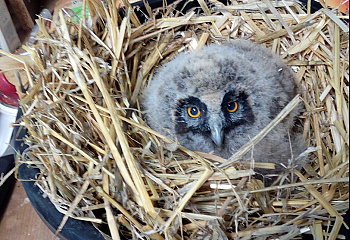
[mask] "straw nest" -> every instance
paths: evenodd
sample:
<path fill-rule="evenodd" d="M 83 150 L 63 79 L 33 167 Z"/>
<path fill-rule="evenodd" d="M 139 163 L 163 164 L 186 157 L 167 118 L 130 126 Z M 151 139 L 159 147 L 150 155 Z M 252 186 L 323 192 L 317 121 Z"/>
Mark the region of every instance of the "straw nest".
<path fill-rule="evenodd" d="M 122 17 L 113 2 L 86 1 L 92 17 L 75 22 L 61 13 L 52 21 L 41 19 L 38 23 L 40 27 L 37 44 L 33 48 L 25 47 L 33 61 L 31 65 L 25 65 L 29 81 L 29 89 L 21 100 L 22 118 L 29 133 L 26 138 L 29 148 L 22 154 L 21 161 L 39 168 L 41 173 L 36 182 L 60 212 L 66 215 L 58 231 L 62 228 L 68 217 L 92 222 L 99 228 L 104 225 L 109 227 L 109 235 L 114 239 L 233 239 L 293 239 L 304 233 L 313 235 L 317 239 L 336 239 L 343 222 L 342 216 L 349 207 L 348 177 L 349 135 L 349 65 L 348 24 L 338 11 L 325 8 L 312 14 L 294 1 L 234 1 L 228 7 L 215 0 L 198 0 L 199 5 L 184 12 L 176 10 L 181 1 L 153 10 L 146 4 L 146 23 L 141 23 L 134 10 L 126 1 Z M 228 160 L 211 155 L 192 152 L 153 131 L 145 124 L 139 105 L 139 96 L 159 66 L 174 57 L 178 52 L 198 49 L 209 43 L 218 43 L 236 38 L 245 38 L 264 45 L 277 53 L 294 70 L 303 90 L 301 97 L 294 100 L 284 111 L 288 112 L 299 101 L 304 101 L 307 110 L 300 118 L 304 121 L 304 135 L 308 142 L 311 160 L 301 173 L 292 169 L 272 186 L 266 187 L 254 177 L 253 167 L 273 168 L 272 164 L 239 162 L 240 158 L 266 133 L 260 134 Z M 290 179 L 297 175 L 297 182 L 291 184 L 284 180 Z M 264 131 L 268 132 L 273 126 L 273 121 Z"/>

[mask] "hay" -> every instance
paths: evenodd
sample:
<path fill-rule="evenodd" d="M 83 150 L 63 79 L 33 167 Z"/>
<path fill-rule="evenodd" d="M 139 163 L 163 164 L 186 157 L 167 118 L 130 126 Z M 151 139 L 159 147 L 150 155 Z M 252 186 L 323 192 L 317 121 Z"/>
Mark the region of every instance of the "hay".
<path fill-rule="evenodd" d="M 174 10 L 178 2 L 153 10 L 148 7 L 149 20 L 142 25 L 131 6 L 125 2 L 125 16 L 121 17 L 116 6 L 109 1 L 107 8 L 97 1 L 86 1 L 91 13 L 90 24 L 84 19 L 77 24 L 61 14 L 48 26 L 42 18 L 36 48 L 26 47 L 34 62 L 30 68 L 26 65 L 30 88 L 20 103 L 24 113 L 22 119 L 30 132 L 25 141 L 30 146 L 22 155 L 21 163 L 28 163 L 40 169 L 41 174 L 36 182 L 60 212 L 66 215 L 58 231 L 69 217 L 92 222 L 98 226 L 108 224 L 112 238 L 159 239 L 292 239 L 303 233 L 311 234 L 317 239 L 335 239 L 343 222 L 342 214 L 348 209 L 349 155 L 349 99 L 348 23 L 341 21 L 344 17 L 335 10 L 322 9 L 311 15 L 295 1 L 235 1 L 228 7 L 215 0 L 199 0 L 200 7 L 191 9 L 184 14 Z M 306 111 L 301 117 L 304 122 L 304 135 L 310 147 L 311 159 L 303 174 L 295 170 L 280 177 L 278 182 L 268 188 L 254 177 L 253 167 L 274 168 L 268 163 L 240 163 L 238 158 L 252 148 L 252 143 L 228 161 L 212 155 L 190 151 L 148 128 L 143 119 L 139 106 L 139 96 L 159 65 L 168 61 L 179 52 L 198 49 L 209 43 L 218 43 L 236 38 L 245 38 L 262 44 L 278 54 L 295 72 L 303 90 L 301 98 L 305 103 Z M 297 175 L 298 182 L 291 184 L 284 180 Z M 106 217 L 97 214 L 96 209 L 105 209 Z M 118 209 L 113 215 L 112 208 Z"/>

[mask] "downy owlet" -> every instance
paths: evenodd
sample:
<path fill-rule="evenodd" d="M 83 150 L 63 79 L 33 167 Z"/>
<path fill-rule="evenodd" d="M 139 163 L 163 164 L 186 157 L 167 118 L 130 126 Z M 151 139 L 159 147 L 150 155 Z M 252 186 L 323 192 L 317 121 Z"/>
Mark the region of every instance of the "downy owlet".
<path fill-rule="evenodd" d="M 245 40 L 234 40 L 221 45 L 210 45 L 192 53 L 182 53 L 160 68 L 144 92 L 142 105 L 146 115 L 146 119 L 151 128 L 173 139 L 177 139 L 181 145 L 195 151 L 211 152 L 224 158 L 228 158 L 258 133 L 275 118 L 280 111 L 298 94 L 298 89 L 293 72 L 284 64 L 280 58 L 269 50 L 261 46 Z M 300 113 L 300 107 L 290 114 L 279 124 L 259 143 L 253 149 L 253 153 L 247 154 L 244 159 L 251 159 L 251 155 L 256 162 L 269 162 L 276 163 L 276 171 L 269 172 L 280 172 L 292 157 L 296 158 L 306 147 L 300 131 L 296 131 L 295 122 L 296 115 Z"/>

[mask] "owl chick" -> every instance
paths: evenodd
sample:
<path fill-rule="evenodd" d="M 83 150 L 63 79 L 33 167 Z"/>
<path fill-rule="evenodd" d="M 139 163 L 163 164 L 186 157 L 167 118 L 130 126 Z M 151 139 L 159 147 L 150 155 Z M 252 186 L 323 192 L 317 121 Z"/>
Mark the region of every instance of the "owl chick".
<path fill-rule="evenodd" d="M 234 40 L 222 45 L 209 45 L 200 50 L 193 53 L 182 53 L 160 68 L 144 92 L 142 105 L 146 113 L 146 119 L 151 128 L 173 139 L 177 138 L 180 144 L 194 151 L 211 152 L 224 158 L 228 158 L 270 123 L 298 92 L 292 71 L 284 64 L 280 58 L 267 49 L 261 46 L 245 40 Z M 295 117 L 299 112 L 298 110 L 293 112 L 277 126 L 258 144 L 253 148 L 253 154 L 247 154 L 247 158 L 253 157 L 255 162 L 269 162 L 276 163 L 276 173 L 285 168 L 281 164 L 288 165 L 288 160 L 299 155 L 306 148 L 301 133 L 295 130 Z"/>

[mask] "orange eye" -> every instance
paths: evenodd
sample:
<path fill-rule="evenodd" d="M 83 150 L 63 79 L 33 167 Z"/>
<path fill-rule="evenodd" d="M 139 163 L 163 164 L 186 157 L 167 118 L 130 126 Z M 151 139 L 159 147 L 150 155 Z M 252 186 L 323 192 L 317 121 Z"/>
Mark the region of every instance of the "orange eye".
<path fill-rule="evenodd" d="M 199 117 L 201 113 L 198 107 L 188 107 L 187 110 L 189 116 L 193 118 L 195 118 Z"/>
<path fill-rule="evenodd" d="M 233 112 L 237 111 L 238 107 L 238 103 L 235 101 L 236 102 L 232 102 L 227 105 L 227 111 L 231 113 L 235 113 Z"/>

